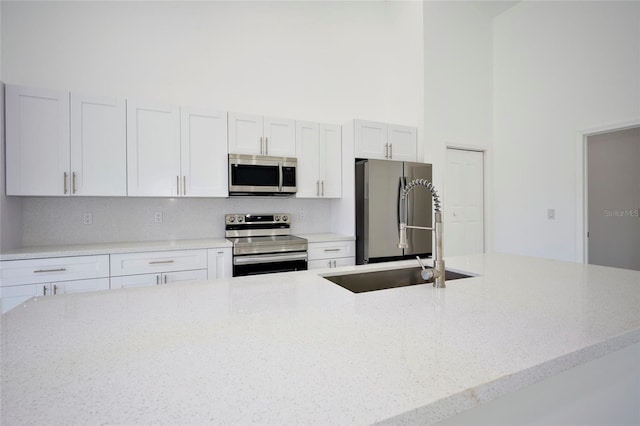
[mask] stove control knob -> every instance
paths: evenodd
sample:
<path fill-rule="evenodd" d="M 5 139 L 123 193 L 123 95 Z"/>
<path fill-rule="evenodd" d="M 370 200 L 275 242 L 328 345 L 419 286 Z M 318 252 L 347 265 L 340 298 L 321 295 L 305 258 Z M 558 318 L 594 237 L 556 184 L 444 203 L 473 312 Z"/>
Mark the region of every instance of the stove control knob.
<path fill-rule="evenodd" d="M 289 218 L 287 217 L 289 216 L 284 215 L 283 217 L 282 215 L 282 220 L 285 222 L 287 222 Z"/>
<path fill-rule="evenodd" d="M 276 222 L 280 221 L 280 216 L 278 215 L 277 214 L 274 218 L 274 219 Z"/>
<path fill-rule="evenodd" d="M 244 222 L 244 217 L 240 216 L 238 216 L 237 219 L 238 223 L 240 223 Z"/>
<path fill-rule="evenodd" d="M 228 222 L 231 223 L 235 222 L 235 218 L 234 216 L 230 216 L 229 218 L 228 216 Z"/>

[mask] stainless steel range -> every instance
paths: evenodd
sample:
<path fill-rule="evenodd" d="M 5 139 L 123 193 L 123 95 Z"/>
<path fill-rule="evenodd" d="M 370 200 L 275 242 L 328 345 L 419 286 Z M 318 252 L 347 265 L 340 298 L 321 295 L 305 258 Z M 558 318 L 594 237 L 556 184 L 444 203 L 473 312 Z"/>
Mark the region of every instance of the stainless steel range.
<path fill-rule="evenodd" d="M 300 270 L 307 270 L 307 240 L 290 234 L 291 218 L 288 213 L 278 213 L 274 214 L 225 214 L 225 237 L 233 243 L 233 276 L 241 276 Z"/>

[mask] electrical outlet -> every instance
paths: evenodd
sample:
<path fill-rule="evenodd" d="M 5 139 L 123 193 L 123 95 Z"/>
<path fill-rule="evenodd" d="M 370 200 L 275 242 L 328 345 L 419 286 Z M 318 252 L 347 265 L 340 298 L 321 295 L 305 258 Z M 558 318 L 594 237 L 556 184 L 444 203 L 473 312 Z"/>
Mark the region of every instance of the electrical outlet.
<path fill-rule="evenodd" d="M 83 215 L 83 224 L 86 225 L 92 225 L 93 221 L 92 214 L 91 212 L 85 212 Z"/>
<path fill-rule="evenodd" d="M 303 221 L 305 216 L 305 214 L 304 210 L 300 210 L 298 213 L 298 219 L 301 221 Z"/>
<path fill-rule="evenodd" d="M 555 219 L 555 209 L 548 209 L 547 213 L 548 219 L 552 220 Z"/>
<path fill-rule="evenodd" d="M 155 212 L 155 223 L 162 223 L 163 219 L 163 213 L 161 212 Z"/>

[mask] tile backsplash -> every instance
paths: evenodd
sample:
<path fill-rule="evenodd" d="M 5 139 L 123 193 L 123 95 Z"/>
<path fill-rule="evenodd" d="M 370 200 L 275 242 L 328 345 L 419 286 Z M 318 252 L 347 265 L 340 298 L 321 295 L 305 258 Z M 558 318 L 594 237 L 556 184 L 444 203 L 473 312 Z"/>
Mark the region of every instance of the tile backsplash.
<path fill-rule="evenodd" d="M 23 200 L 23 246 L 106 243 L 125 241 L 147 241 L 173 239 L 219 238 L 224 236 L 224 213 L 264 213 L 283 212 L 292 214 L 292 233 L 331 232 L 331 200 L 321 199 L 305 199 L 270 197 L 212 198 L 156 198 L 42 197 L 30 197 Z M 84 224 L 85 213 L 91 213 L 91 224 Z M 156 222 L 157 212 L 162 213 L 162 222 Z"/>

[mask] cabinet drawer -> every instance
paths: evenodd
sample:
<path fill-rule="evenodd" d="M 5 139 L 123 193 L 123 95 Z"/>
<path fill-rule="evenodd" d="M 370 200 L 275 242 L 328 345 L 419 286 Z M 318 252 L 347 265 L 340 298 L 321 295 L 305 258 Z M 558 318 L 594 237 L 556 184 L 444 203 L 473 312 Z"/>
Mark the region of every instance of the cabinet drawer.
<path fill-rule="evenodd" d="M 77 280 L 96 278 L 104 278 L 109 277 L 109 255 L 101 255 L 99 256 L 84 256 L 38 259 L 3 261 L 0 265 L 0 286 L 7 286 Z"/>
<path fill-rule="evenodd" d="M 311 243 L 308 244 L 308 257 L 310 261 L 315 260 L 346 257 L 355 256 L 355 241 L 331 241 L 333 242 Z"/>
<path fill-rule="evenodd" d="M 207 269 L 207 249 L 200 249 L 198 250 L 186 250 L 117 254 L 111 255 L 111 276 L 157 273 L 173 271 L 200 269 Z"/>

